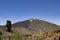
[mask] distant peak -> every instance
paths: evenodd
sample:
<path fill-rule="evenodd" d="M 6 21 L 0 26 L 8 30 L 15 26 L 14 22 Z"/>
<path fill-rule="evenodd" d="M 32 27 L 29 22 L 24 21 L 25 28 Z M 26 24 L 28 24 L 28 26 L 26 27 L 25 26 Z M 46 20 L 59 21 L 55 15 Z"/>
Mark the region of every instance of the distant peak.
<path fill-rule="evenodd" d="M 30 18 L 30 20 L 37 20 L 37 18 Z"/>
<path fill-rule="evenodd" d="M 31 21 L 35 20 L 39 20 L 36 18 L 30 18 L 29 20 Z"/>

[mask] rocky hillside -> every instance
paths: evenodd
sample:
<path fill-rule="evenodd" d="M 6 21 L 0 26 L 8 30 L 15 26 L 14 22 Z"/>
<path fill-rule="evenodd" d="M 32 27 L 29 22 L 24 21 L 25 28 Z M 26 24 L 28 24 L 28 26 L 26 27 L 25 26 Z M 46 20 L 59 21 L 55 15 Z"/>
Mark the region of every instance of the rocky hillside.
<path fill-rule="evenodd" d="M 60 26 L 57 25 L 52 23 L 41 20 L 37 19 L 30 19 L 25 21 L 14 23 L 16 24 L 12 24 L 12 27 L 16 29 L 18 30 L 19 29 L 19 31 L 23 30 L 24 32 L 24 28 L 26 32 L 27 30 L 30 31 L 34 31 L 32 32 L 36 31 L 34 32 L 41 31 L 50 32 L 51 31 L 60 30 Z M 18 29 L 17 29 L 17 28 L 18 28 Z"/>

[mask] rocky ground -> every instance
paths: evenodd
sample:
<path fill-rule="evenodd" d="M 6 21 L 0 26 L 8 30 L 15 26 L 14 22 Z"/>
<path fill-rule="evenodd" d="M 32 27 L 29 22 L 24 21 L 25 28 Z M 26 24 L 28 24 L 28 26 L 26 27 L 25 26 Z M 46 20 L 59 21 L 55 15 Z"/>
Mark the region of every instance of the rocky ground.
<path fill-rule="evenodd" d="M 60 40 L 60 30 L 55 30 L 57 31 L 49 32 L 43 32 L 45 31 L 38 32 L 34 34 L 28 33 L 30 34 L 23 34 L 16 31 L 15 31 L 12 33 L 11 33 L 4 31 L 0 31 L 0 39 L 3 40 Z M 2 33 L 1 34 L 1 32 L 2 32 Z"/>

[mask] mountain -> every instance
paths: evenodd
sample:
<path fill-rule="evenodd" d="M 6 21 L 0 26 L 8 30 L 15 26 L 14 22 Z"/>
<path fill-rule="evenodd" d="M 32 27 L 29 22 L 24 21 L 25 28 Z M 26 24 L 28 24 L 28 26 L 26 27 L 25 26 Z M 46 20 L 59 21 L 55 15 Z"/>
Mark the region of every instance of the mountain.
<path fill-rule="evenodd" d="M 33 19 L 25 20 L 26 21 L 17 22 L 11 25 L 12 27 L 11 28 L 11 32 L 9 32 L 7 31 L 7 27 L 5 26 L 0 26 L 0 37 L 3 37 L 0 39 L 5 40 L 10 40 L 11 37 L 11 40 L 21 40 L 19 39 L 23 40 L 21 39 L 28 40 L 60 40 L 60 26 L 57 25 L 49 22 L 37 19 L 31 18 Z M 12 32 L 12 30 L 13 30 L 13 31 Z"/>
<path fill-rule="evenodd" d="M 24 21 L 19 22 L 12 24 L 12 29 L 14 29 L 15 31 L 15 29 L 20 32 L 23 32 L 28 33 L 26 32 L 30 33 L 32 32 L 35 33 L 33 32 L 43 31 L 48 32 L 58 30 L 60 30 L 60 26 L 57 25 L 49 22 L 37 19 L 31 18 L 33 19 L 31 19 Z"/>

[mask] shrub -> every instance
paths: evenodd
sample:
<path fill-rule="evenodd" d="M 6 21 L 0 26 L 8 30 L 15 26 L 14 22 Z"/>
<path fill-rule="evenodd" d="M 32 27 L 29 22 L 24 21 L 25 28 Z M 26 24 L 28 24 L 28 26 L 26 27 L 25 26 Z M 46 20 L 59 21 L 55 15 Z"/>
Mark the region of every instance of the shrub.
<path fill-rule="evenodd" d="M 13 40 L 25 40 L 25 38 L 24 34 L 21 34 L 16 31 L 15 31 L 11 37 L 10 39 Z"/>

